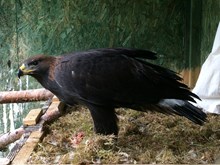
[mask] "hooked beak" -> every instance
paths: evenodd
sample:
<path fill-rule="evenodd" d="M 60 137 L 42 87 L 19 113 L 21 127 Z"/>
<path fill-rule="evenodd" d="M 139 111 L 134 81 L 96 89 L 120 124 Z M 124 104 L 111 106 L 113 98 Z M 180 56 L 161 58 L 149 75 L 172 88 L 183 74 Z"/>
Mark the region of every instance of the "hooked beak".
<path fill-rule="evenodd" d="M 17 75 L 20 80 L 20 77 L 24 75 L 21 69 L 20 70 L 19 68 L 18 73 Z"/>
<path fill-rule="evenodd" d="M 26 75 L 32 72 L 34 70 L 28 69 L 28 66 L 27 68 L 25 64 L 22 64 L 19 69 L 18 71 L 18 75 L 17 75 L 20 80 L 20 78 L 21 76 Z"/>

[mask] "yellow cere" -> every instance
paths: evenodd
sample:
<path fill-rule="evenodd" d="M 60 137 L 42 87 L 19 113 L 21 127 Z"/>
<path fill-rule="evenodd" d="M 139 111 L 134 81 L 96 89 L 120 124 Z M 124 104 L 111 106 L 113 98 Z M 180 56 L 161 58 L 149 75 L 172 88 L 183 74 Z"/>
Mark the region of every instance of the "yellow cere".
<path fill-rule="evenodd" d="M 25 65 L 23 64 L 22 64 L 19 69 L 22 70 L 24 70 L 25 69 Z"/>

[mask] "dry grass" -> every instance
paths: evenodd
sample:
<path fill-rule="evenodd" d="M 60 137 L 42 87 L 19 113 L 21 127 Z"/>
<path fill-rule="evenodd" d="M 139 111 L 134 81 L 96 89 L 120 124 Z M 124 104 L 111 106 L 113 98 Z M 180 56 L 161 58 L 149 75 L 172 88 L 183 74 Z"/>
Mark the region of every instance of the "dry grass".
<path fill-rule="evenodd" d="M 33 163 L 54 164 L 58 163 L 62 164 L 71 163 L 83 164 L 98 163 L 127 163 L 125 164 L 143 163 L 214 163 L 216 159 L 220 156 L 220 116 L 214 115 L 209 115 L 208 118 L 209 121 L 202 127 L 196 125 L 184 118 L 175 116 L 164 116 L 166 115 L 151 112 L 147 113 L 138 112 L 127 109 L 119 109 L 117 110 L 120 121 L 120 133 L 117 140 L 111 136 L 102 136 L 93 134 L 92 121 L 89 112 L 83 107 L 72 108 L 74 109 L 70 113 L 60 118 L 48 127 L 50 131 L 41 144 L 40 142 L 35 151 L 30 158 L 29 163 Z M 73 139 L 78 134 L 82 135 L 83 139 L 76 145 Z"/>

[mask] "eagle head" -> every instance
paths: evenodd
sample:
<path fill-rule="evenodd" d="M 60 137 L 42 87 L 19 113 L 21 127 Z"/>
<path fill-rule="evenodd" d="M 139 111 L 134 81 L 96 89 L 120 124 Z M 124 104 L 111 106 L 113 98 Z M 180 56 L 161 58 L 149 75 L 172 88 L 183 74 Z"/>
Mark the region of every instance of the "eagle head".
<path fill-rule="evenodd" d="M 42 55 L 36 55 L 38 56 L 31 57 L 23 62 L 21 66 L 19 67 L 18 74 L 18 78 L 19 78 L 24 75 L 29 75 L 34 77 L 40 75 L 47 73 L 47 72 L 49 69 L 50 65 L 53 60 L 52 60 L 54 57 Z"/>

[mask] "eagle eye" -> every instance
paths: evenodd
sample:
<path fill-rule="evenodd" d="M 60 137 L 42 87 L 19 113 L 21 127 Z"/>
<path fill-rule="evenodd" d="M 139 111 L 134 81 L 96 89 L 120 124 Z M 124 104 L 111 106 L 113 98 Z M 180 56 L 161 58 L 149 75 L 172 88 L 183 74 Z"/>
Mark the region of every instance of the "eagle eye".
<path fill-rule="evenodd" d="M 30 64 L 35 65 L 39 64 L 38 63 L 38 61 L 34 61 Z"/>

